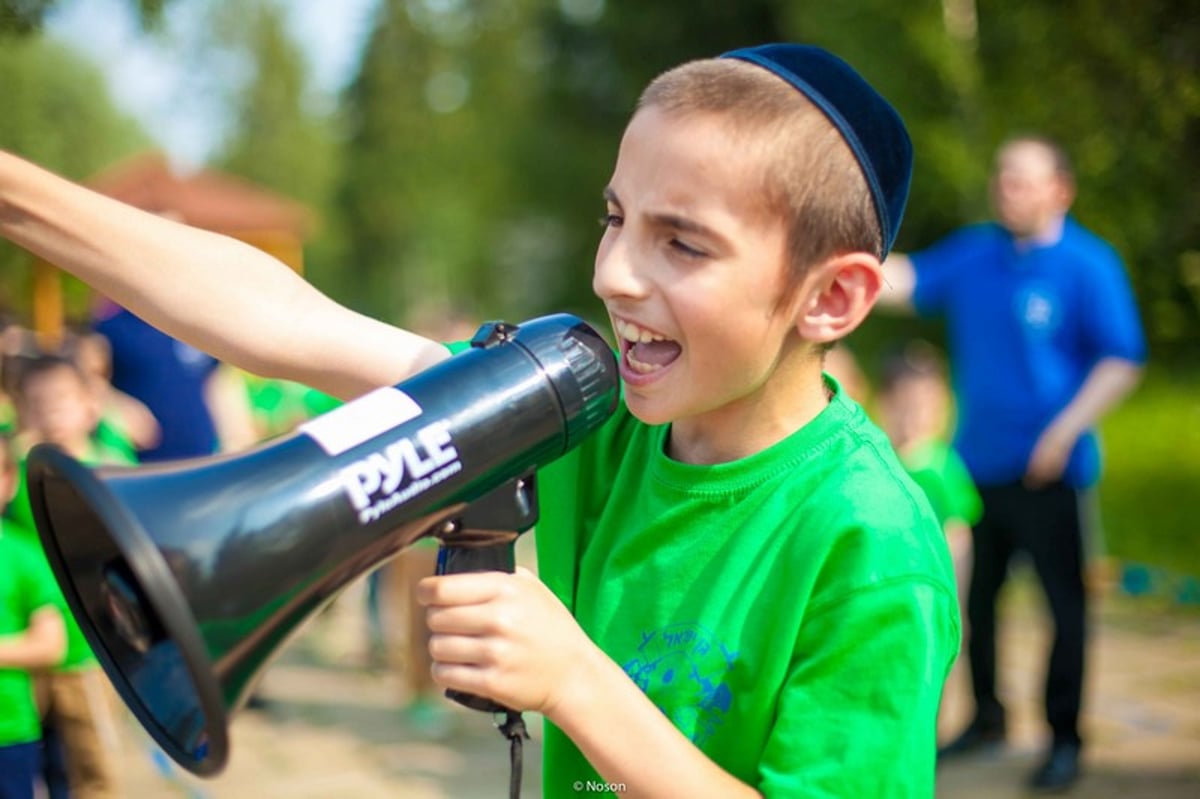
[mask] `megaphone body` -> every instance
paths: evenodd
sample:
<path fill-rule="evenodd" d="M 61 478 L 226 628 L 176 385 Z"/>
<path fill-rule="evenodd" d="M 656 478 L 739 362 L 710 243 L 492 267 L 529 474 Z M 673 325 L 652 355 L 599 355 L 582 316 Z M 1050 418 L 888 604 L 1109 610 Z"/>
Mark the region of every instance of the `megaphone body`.
<path fill-rule="evenodd" d="M 566 452 L 610 415 L 617 400 L 616 368 L 611 350 L 594 330 L 573 316 L 561 314 L 517 325 L 485 324 L 467 350 L 393 387 L 381 388 L 303 425 L 294 433 L 244 453 L 136 468 L 88 468 L 52 446 L 35 447 L 28 460 L 30 500 L 42 543 L 72 612 L 119 694 L 157 743 L 179 764 L 198 775 L 215 775 L 228 760 L 228 718 L 246 699 L 261 669 L 300 626 L 348 584 L 424 535 L 442 539 L 441 572 L 511 567 L 512 540 L 537 519 L 533 472 Z"/>

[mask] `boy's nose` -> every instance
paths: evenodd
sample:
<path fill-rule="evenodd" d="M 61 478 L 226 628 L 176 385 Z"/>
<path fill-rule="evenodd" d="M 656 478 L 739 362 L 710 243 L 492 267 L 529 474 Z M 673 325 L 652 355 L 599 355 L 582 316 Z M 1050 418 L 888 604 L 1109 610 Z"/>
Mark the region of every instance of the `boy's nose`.
<path fill-rule="evenodd" d="M 610 231 L 601 242 L 596 255 L 593 279 L 593 291 L 600 299 L 609 299 L 621 297 L 634 298 L 644 297 L 648 292 L 648 281 L 637 265 L 638 260 L 632 248 L 624 237 L 615 235 Z"/>

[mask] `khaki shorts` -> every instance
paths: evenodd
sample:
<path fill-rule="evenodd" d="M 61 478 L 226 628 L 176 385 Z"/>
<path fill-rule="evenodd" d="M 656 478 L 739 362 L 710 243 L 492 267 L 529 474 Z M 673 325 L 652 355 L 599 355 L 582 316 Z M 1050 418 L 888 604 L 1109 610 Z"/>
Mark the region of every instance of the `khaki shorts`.
<path fill-rule="evenodd" d="M 55 727 L 62 741 L 72 799 L 120 799 L 117 770 L 120 748 L 114 705 L 114 690 L 101 669 L 94 666 L 77 670 L 40 673 L 36 678 L 37 697 L 44 724 Z"/>

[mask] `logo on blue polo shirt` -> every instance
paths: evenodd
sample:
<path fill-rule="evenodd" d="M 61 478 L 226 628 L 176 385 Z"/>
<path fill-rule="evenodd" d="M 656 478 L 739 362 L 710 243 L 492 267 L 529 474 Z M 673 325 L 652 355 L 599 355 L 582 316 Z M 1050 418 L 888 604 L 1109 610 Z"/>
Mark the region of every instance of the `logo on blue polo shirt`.
<path fill-rule="evenodd" d="M 1061 322 L 1061 306 L 1057 293 L 1050 285 L 1042 283 L 1035 283 L 1026 286 L 1017 292 L 1015 300 L 1015 310 L 1023 328 L 1035 333 L 1046 334 L 1053 332 Z"/>

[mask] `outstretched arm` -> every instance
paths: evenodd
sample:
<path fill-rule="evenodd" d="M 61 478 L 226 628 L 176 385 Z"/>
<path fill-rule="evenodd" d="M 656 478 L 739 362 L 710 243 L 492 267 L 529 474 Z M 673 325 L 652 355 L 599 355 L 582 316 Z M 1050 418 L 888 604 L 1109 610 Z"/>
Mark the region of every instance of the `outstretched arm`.
<path fill-rule="evenodd" d="M 8 153 L 0 152 L 0 234 L 84 281 L 160 329 L 219 358 L 257 374 L 294 380 L 346 399 L 378 386 L 394 383 L 446 357 L 444 349 L 432 341 L 354 312 L 330 300 L 276 259 L 244 243 L 143 212 L 67 181 Z"/>

